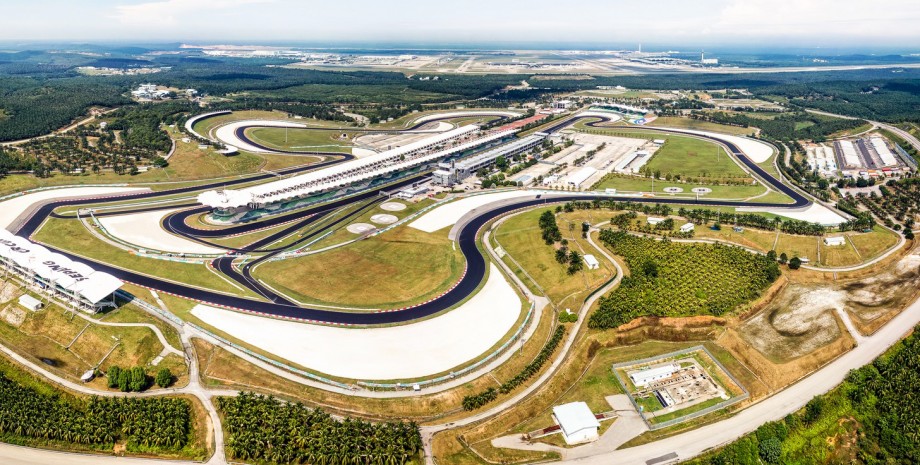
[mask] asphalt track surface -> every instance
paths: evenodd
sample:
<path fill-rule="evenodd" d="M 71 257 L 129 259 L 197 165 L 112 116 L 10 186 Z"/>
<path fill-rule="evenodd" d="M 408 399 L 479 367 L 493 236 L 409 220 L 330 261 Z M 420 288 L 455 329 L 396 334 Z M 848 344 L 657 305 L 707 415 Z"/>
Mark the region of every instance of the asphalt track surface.
<path fill-rule="evenodd" d="M 481 228 L 492 220 L 514 210 L 547 204 L 574 201 L 610 200 L 681 205 L 720 206 L 738 207 L 745 206 L 759 206 L 789 208 L 805 207 L 811 203 L 796 191 L 774 178 L 746 156 L 732 143 L 717 137 L 693 134 L 693 136 L 708 139 L 725 146 L 746 166 L 774 188 L 792 198 L 795 202 L 790 204 L 710 200 L 695 200 L 647 197 L 635 197 L 600 195 L 553 195 L 551 199 L 537 195 L 532 198 L 526 198 L 483 212 L 463 225 L 457 236 L 457 243 L 466 260 L 466 268 L 459 282 L 444 294 L 430 301 L 408 308 L 365 313 L 355 313 L 297 306 L 267 289 L 248 274 L 251 264 L 239 272 L 233 268 L 231 258 L 215 260 L 214 266 L 238 282 L 252 289 L 254 284 L 258 284 L 257 292 L 271 301 L 266 302 L 200 289 L 118 268 L 99 262 L 84 259 L 54 248 L 50 249 L 131 283 L 216 306 L 277 317 L 338 325 L 380 325 L 402 323 L 431 316 L 458 305 L 475 291 L 484 278 L 487 263 L 477 246 L 477 237 Z M 216 237 L 249 232 L 290 222 L 292 226 L 249 246 L 262 247 L 324 217 L 337 208 L 356 202 L 366 200 L 378 195 L 376 190 L 326 204 L 275 217 L 255 223 L 243 224 L 217 231 L 202 230 L 189 227 L 185 220 L 188 216 L 205 212 L 207 208 L 193 208 L 170 216 L 164 223 L 169 231 L 200 241 L 205 237 Z M 232 181 L 152 193 L 135 194 L 114 198 L 118 200 L 148 199 L 185 192 L 190 192 L 273 177 L 274 173 Z M 29 237 L 56 208 L 87 203 L 86 201 L 70 200 L 43 205 L 16 233 Z M 554 132 L 571 125 L 581 117 L 559 122 L 545 132 Z M 680 133 L 679 130 L 659 130 L 648 128 L 629 128 L 633 130 Z M 318 165 L 291 169 L 287 171 L 315 169 Z M 340 162 L 346 158 L 323 163 L 324 165 Z M 603 119 L 591 116 L 599 121 L 587 124 L 595 126 Z M 315 233 L 297 242 L 309 240 Z M 336 221 L 346 221 L 348 215 Z"/>

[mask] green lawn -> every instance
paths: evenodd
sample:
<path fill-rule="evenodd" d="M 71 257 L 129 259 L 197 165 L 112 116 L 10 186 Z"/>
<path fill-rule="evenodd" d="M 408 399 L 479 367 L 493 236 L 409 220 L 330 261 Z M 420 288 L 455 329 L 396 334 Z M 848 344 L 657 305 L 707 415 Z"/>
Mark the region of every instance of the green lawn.
<path fill-rule="evenodd" d="M 453 247 L 445 235 L 427 233 L 405 226 L 401 226 L 380 235 L 321 253 L 297 258 L 266 263 L 257 267 L 253 274 L 257 278 L 301 301 L 374 308 L 390 308 L 423 302 L 444 292 L 458 280 L 464 268 L 464 261 L 461 253 Z"/>
<path fill-rule="evenodd" d="M 352 139 L 362 133 L 344 130 L 338 131 L 303 129 L 291 129 L 263 127 L 250 129 L 245 132 L 253 141 L 271 148 L 284 150 L 350 153 L 353 146 Z M 342 134 L 346 134 L 346 138 L 341 138 Z"/>
<path fill-rule="evenodd" d="M 681 128 L 708 131 L 726 134 L 745 136 L 750 136 L 756 129 L 732 126 L 680 117 L 660 117 L 653 121 L 648 126 L 659 127 Z"/>
<path fill-rule="evenodd" d="M 689 183 L 661 180 L 654 180 L 653 188 L 653 179 L 639 176 L 632 176 L 611 174 L 602 179 L 599 183 L 593 186 L 592 190 L 603 191 L 609 188 L 613 188 L 623 192 L 648 193 L 654 192 L 656 196 L 664 198 L 683 197 L 693 201 L 696 197 L 691 190 L 696 187 L 705 187 L 713 191 L 700 198 L 738 199 L 745 199 L 766 193 L 767 189 L 762 185 L 716 185 L 704 183 Z M 665 187 L 678 187 L 684 189 L 681 193 L 673 196 L 664 192 Z M 754 202 L 762 202 L 764 198 L 756 198 Z M 784 199 L 790 200 L 783 195 Z"/>
<path fill-rule="evenodd" d="M 529 274 L 545 292 L 547 297 L 558 305 L 564 302 L 574 310 L 578 308 L 580 301 L 565 298 L 589 292 L 605 281 L 610 276 L 603 270 L 588 270 L 572 275 L 568 273 L 565 265 L 560 265 L 555 259 L 555 248 L 542 240 L 537 218 L 547 209 L 538 208 L 531 211 L 516 215 L 508 219 L 498 227 L 493 236 L 496 242 Z M 565 221 L 557 221 L 564 238 L 569 239 L 570 247 L 582 253 L 576 246 L 574 235 L 580 235 L 580 231 L 569 231 Z M 522 273 L 517 273 L 522 281 L 529 284 L 531 280 Z M 518 268 L 507 258 L 506 262 L 512 270 Z M 586 251 L 600 258 L 596 251 Z"/>

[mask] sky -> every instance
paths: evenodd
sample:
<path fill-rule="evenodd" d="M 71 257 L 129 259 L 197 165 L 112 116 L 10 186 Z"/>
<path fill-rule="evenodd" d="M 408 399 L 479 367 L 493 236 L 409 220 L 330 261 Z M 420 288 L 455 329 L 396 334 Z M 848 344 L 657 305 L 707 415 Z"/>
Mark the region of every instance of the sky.
<path fill-rule="evenodd" d="M 0 18 L 0 41 L 116 41 L 120 42 L 249 43 L 286 42 L 311 43 L 414 43 L 420 45 L 510 43 L 556 44 L 558 49 L 570 44 L 626 44 L 761 47 L 840 47 L 851 46 L 920 48 L 920 0 L 658 0 L 654 1 L 592 0 L 423 0 L 325 0 L 3 0 Z"/>

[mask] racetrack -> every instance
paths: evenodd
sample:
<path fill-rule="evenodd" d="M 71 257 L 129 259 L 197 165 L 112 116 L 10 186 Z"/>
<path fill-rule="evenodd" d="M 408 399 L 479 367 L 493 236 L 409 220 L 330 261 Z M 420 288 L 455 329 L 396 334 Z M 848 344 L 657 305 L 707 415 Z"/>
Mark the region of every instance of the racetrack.
<path fill-rule="evenodd" d="M 87 262 L 93 268 L 110 273 L 125 281 L 215 306 L 277 317 L 337 325 L 382 325 L 403 323 L 431 316 L 455 307 L 470 296 L 482 282 L 486 271 L 486 262 L 477 245 L 477 237 L 481 228 L 492 220 L 509 212 L 552 202 L 607 200 L 613 198 L 619 201 L 709 206 L 791 208 L 799 209 L 810 205 L 808 199 L 773 177 L 750 159 L 731 141 L 712 135 L 691 134 L 723 145 L 744 165 L 772 187 L 793 199 L 793 203 L 758 203 L 702 199 L 697 201 L 683 199 L 616 196 L 594 194 L 534 193 L 530 195 L 525 194 L 496 208 L 482 206 L 476 217 L 464 224 L 456 236 L 457 245 L 466 259 L 466 268 L 460 280 L 448 291 L 435 299 L 412 307 L 369 313 L 354 313 L 298 306 L 268 289 L 250 276 L 247 271 L 257 262 L 251 262 L 240 271 L 235 270 L 230 257 L 215 260 L 213 266 L 241 284 L 264 296 L 265 302 L 191 287 L 85 259 L 61 250 L 55 250 L 77 261 Z M 203 230 L 189 226 L 185 218 L 208 211 L 205 207 L 198 207 L 169 215 L 164 222 L 167 231 L 209 245 L 205 239 L 245 233 L 268 227 L 291 223 L 289 227 L 241 250 L 277 253 L 281 251 L 261 248 L 345 205 L 374 198 L 378 193 L 370 191 L 329 203 L 275 216 L 259 222 L 242 224 L 219 230 Z M 148 199 L 269 178 L 274 175 L 266 174 L 238 180 L 166 191 L 122 196 L 119 200 Z M 16 233 L 30 237 L 52 210 L 60 206 L 81 204 L 86 202 L 64 200 L 42 206 Z M 583 118 L 602 120 L 598 115 L 576 117 L 556 123 L 547 131 L 555 132 Z M 340 162 L 348 156 L 316 165 L 289 169 L 287 174 Z M 650 128 L 630 128 L 639 131 L 680 133 L 680 130 L 662 130 Z M 600 124 L 597 120 L 588 125 Z"/>

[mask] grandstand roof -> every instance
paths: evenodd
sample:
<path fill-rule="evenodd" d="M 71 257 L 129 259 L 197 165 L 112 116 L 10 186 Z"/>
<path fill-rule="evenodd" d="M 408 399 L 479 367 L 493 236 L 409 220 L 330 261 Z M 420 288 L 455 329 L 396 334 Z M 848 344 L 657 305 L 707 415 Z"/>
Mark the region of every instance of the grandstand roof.
<path fill-rule="evenodd" d="M 241 207 L 253 202 L 269 203 L 293 199 L 312 193 L 345 186 L 358 181 L 374 178 L 389 173 L 401 171 L 415 166 L 445 157 L 512 134 L 517 130 L 512 130 L 492 133 L 486 136 L 416 158 L 401 160 L 399 157 L 421 149 L 433 148 L 478 130 L 477 125 L 468 125 L 414 142 L 398 148 L 355 160 L 348 161 L 326 168 L 313 171 L 300 175 L 239 190 L 209 191 L 198 195 L 199 203 L 216 208 L 232 208 Z"/>
<path fill-rule="evenodd" d="M 113 293 L 123 285 L 122 281 L 107 273 L 94 270 L 86 264 L 75 262 L 60 254 L 53 252 L 42 246 L 4 230 L 0 228 L 0 256 L 12 261 L 21 267 L 32 271 L 37 275 L 44 279 L 81 296 L 91 303 L 95 304 L 101 301 Z"/>

